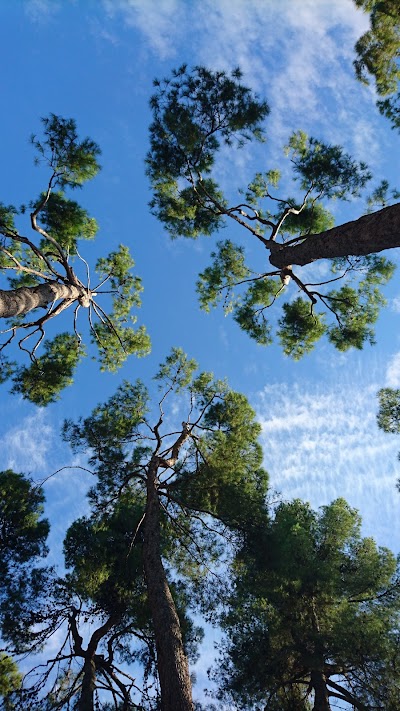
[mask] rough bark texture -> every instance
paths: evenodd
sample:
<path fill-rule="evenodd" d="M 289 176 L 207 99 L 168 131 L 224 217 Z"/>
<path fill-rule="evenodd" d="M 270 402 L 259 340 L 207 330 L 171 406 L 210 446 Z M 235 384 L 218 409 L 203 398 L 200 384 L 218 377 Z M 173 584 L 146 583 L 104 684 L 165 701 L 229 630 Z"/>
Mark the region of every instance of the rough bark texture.
<path fill-rule="evenodd" d="M 64 284 L 55 281 L 51 281 L 32 287 L 23 287 L 8 291 L 0 290 L 0 318 L 10 318 L 27 313 L 32 310 L 39 307 L 46 308 L 52 303 L 57 300 L 66 299 L 73 301 L 86 296 L 86 292 L 74 285 Z"/>
<path fill-rule="evenodd" d="M 144 556 L 144 565 L 148 596 L 153 621 L 157 655 L 157 663 L 161 692 L 161 711 L 193 711 L 193 706 L 191 686 L 188 664 L 184 651 L 179 620 L 168 584 L 160 553 L 160 507 L 157 489 L 157 476 L 158 462 L 156 457 L 149 463 L 147 487 L 147 504 L 143 530 L 144 538 L 143 548 Z"/>
<path fill-rule="evenodd" d="M 314 701 L 313 711 L 331 711 L 331 707 L 329 701 L 329 696 L 325 678 L 322 672 L 318 670 L 313 670 L 311 674 L 311 684 L 313 688 L 315 696 Z"/>
<path fill-rule="evenodd" d="M 96 667 L 94 658 L 87 655 L 84 665 L 82 685 L 81 692 L 78 704 L 78 711 L 94 711 L 94 696 L 96 677 Z"/>
<path fill-rule="evenodd" d="M 291 246 L 273 243 L 269 260 L 272 265 L 282 269 L 293 264 L 302 266 L 320 259 L 330 259 L 349 255 L 362 256 L 375 253 L 400 246 L 400 203 L 385 208 L 377 212 L 361 217 L 357 220 L 340 225 L 324 232 L 306 237 L 302 243 Z"/>

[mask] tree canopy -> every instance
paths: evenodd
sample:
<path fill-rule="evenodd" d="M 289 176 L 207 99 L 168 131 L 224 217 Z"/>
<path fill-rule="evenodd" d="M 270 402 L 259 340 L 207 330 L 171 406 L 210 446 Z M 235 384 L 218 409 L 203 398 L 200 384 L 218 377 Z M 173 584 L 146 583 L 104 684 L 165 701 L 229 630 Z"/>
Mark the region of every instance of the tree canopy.
<path fill-rule="evenodd" d="M 367 84 L 373 76 L 378 94 L 382 98 L 378 100 L 377 105 L 380 111 L 384 115 L 392 122 L 393 128 L 400 130 L 400 92 L 399 88 L 400 72 L 400 10 L 398 0 L 354 0 L 356 5 L 370 13 L 370 28 L 357 42 L 355 48 L 358 56 L 354 63 L 357 78 Z"/>
<path fill-rule="evenodd" d="M 79 139 L 75 121 L 52 114 L 43 120 L 43 137 L 31 136 L 31 142 L 36 152 L 36 163 L 45 165 L 50 170 L 47 185 L 37 198 L 19 208 L 0 203 L 0 276 L 8 282 L 9 290 L 0 289 L 0 317 L 6 320 L 0 351 L 0 383 L 10 378 L 13 383 L 12 390 L 38 405 L 44 406 L 58 398 L 61 390 L 72 383 L 74 370 L 85 353 L 79 318 L 80 309 L 87 309 L 88 323 L 86 330 L 97 351 L 97 358 L 102 370 L 117 370 L 129 354 L 144 355 L 149 352 L 150 342 L 144 327 L 133 328 L 136 319 L 131 310 L 140 306 L 141 279 L 131 273 L 134 263 L 127 247 L 121 245 L 107 256 L 99 257 L 95 266 L 98 283 L 91 283 L 89 264 L 79 251 L 81 240 L 93 240 L 99 227 L 94 218 L 74 200 L 69 198 L 66 191 L 81 188 L 85 182 L 95 177 L 100 168 L 98 161 L 100 150 L 97 144 L 89 138 Z M 48 335 L 49 322 L 71 307 L 72 312 L 70 330 Z M 30 365 L 21 365 L 4 355 L 13 345 L 16 357 L 25 354 Z M 22 234 L 18 228 L 27 212 L 32 234 Z M 105 294 L 103 307 L 98 301 Z"/>
<path fill-rule="evenodd" d="M 139 381 L 123 383 L 109 400 L 76 423 L 65 421 L 64 437 L 76 449 L 90 453 L 89 467 L 98 480 L 89 492 L 92 516 L 74 522 L 65 539 L 65 561 L 70 571 L 64 579 L 55 579 L 50 597 L 37 604 L 42 628 L 38 639 L 41 643 L 63 624 L 67 626 L 66 637 L 57 656 L 49 662 L 44 675 L 61 705 L 76 696 L 79 710 L 92 711 L 96 688 L 105 688 L 128 705 L 138 686 L 125 678 L 117 660 L 142 661 L 146 680 L 141 702 L 168 711 L 193 708 L 191 685 L 187 657 L 194 655 L 200 632 L 189 618 L 189 609 L 197 607 L 207 580 L 218 579 L 219 555 L 231 555 L 236 538 L 264 521 L 268 478 L 262 467 L 262 450 L 257 440 L 261 429 L 246 398 L 206 372 L 197 372 L 197 363 L 175 348 L 158 369 L 151 389 Z M 40 708 L 43 697 L 43 678 L 31 686 L 27 675 L 22 698 Z M 82 621 L 91 620 L 95 629 L 86 644 L 83 640 Z M 60 678 L 72 675 L 71 682 L 60 688 Z M 156 687 L 146 681 L 155 678 Z"/>
<path fill-rule="evenodd" d="M 398 631 L 400 607 L 400 585 L 395 556 L 387 549 L 377 547 L 373 539 L 360 537 L 360 515 L 341 498 L 316 512 L 299 500 L 279 505 L 269 526 L 255 537 L 250 536 L 237 557 L 235 577 L 227 609 L 222 618 L 226 639 L 220 651 L 220 664 L 214 675 L 220 691 L 218 699 L 232 701 L 237 709 L 300 710 L 329 711 L 338 699 L 361 711 L 376 709 L 394 710 L 398 708 L 399 686 L 400 643 Z"/>
<path fill-rule="evenodd" d="M 64 538 L 64 569 L 46 566 L 48 523 L 43 517 L 44 491 L 22 475 L 9 470 L 0 473 L 0 708 L 4 711 L 131 711 L 201 711 L 193 697 L 191 668 L 203 634 L 194 614 L 200 612 L 223 629 L 220 661 L 213 673 L 216 700 L 236 709 L 283 711 L 330 711 L 338 701 L 360 711 L 397 711 L 400 692 L 400 576 L 395 555 L 361 535 L 361 516 L 341 498 L 317 511 L 298 499 L 271 505 L 259 437 L 262 429 L 246 397 L 199 367 L 179 348 L 173 348 L 147 386 L 140 380 L 122 382 L 111 397 L 86 416 L 64 422 L 63 439 L 86 460 L 93 483 L 88 495 L 89 513 L 71 523 Z M 299 359 L 324 335 L 340 351 L 374 342 L 374 324 L 385 301 L 381 289 L 393 274 L 394 264 L 380 253 L 400 245 L 399 193 L 385 181 L 374 187 L 368 166 L 349 155 L 344 148 L 295 130 L 283 148 L 290 168 L 268 166 L 233 198 L 220 184 L 217 158 L 255 142 L 263 153 L 269 105 L 243 84 L 239 68 L 230 73 L 183 65 L 168 78 L 155 82 L 147 170 L 153 190 L 151 209 L 173 238 L 211 236 L 229 223 L 234 235 L 213 247 L 211 264 L 200 273 L 197 288 L 201 307 L 207 311 L 219 304 L 253 340 L 265 345 L 278 338 L 285 353 Z M 91 341 L 102 369 L 115 371 L 129 354 L 147 354 L 150 342 L 144 328 L 134 329 L 133 309 L 140 306 L 141 280 L 132 274 L 133 261 L 125 245 L 96 260 L 97 285 L 92 284 L 89 255 L 81 256 L 81 241 L 94 239 L 98 224 L 70 195 L 98 173 L 100 149 L 90 138 L 79 139 L 75 122 L 52 114 L 43 120 L 43 137 L 31 136 L 37 159 L 49 173 L 44 189 L 28 206 L 0 205 L 0 273 L 10 288 L 0 290 L 0 316 L 6 320 L 0 350 L 0 381 L 12 380 L 12 390 L 38 405 L 51 404 L 71 381 L 86 341 Z M 381 109 L 398 128 L 398 18 L 395 1 L 354 0 L 371 14 L 371 30 L 358 42 L 357 76 L 375 75 Z M 400 432 L 400 390 L 384 389 L 380 394 L 379 426 L 389 432 Z M 365 201 L 367 214 L 335 227 L 333 201 Z M 250 263 L 258 245 L 267 253 L 255 269 Z M 70 330 L 58 330 L 62 312 L 70 310 Z M 28 366 L 20 364 L 21 352 L 29 358 Z M 87 321 L 81 323 L 81 309 L 86 308 Z M 235 234 L 251 239 L 235 243 Z M 27 214 L 29 233 L 22 227 Z"/>
<path fill-rule="evenodd" d="M 311 350 L 318 339 L 325 334 L 336 348 L 342 351 L 374 342 L 374 324 L 385 301 L 380 289 L 393 275 L 394 263 L 376 253 L 399 245 L 400 208 L 389 203 L 400 196 L 385 180 L 367 196 L 365 191 L 372 176 L 366 164 L 355 160 L 338 145 L 330 145 L 299 130 L 289 137 L 285 152 L 291 163 L 292 186 L 280 191 L 281 170 L 273 166 L 265 172 L 258 172 L 246 189 L 239 188 L 239 198 L 233 203 L 217 182 L 216 157 L 222 143 L 232 152 L 251 140 L 263 141 L 264 121 L 269 111 L 268 105 L 242 85 L 239 69 L 229 75 L 199 67 L 189 70 L 185 65 L 172 72 L 171 78 L 155 81 L 156 91 L 150 102 L 154 118 L 150 128 L 150 151 L 146 162 L 153 191 L 151 209 L 173 237 L 181 236 L 193 238 L 217 232 L 229 221 L 267 252 L 268 266 L 262 254 L 259 265 L 250 266 L 246 246 L 229 239 L 219 241 L 211 256 L 213 262 L 199 276 L 197 288 L 201 307 L 206 311 L 221 303 L 226 314 L 231 312 L 238 325 L 260 344 L 270 344 L 273 339 L 273 325 L 266 315 L 280 297 L 287 295 L 288 300 L 283 302 L 280 318 L 275 319 L 275 333 L 285 353 L 296 359 Z M 363 193 L 371 211 L 377 204 L 384 209 L 335 228 L 330 206 L 332 201 L 360 198 Z M 310 266 L 322 259 L 329 259 L 330 275 L 325 277 Z M 308 266 L 307 271 L 295 269 L 295 265 Z"/>

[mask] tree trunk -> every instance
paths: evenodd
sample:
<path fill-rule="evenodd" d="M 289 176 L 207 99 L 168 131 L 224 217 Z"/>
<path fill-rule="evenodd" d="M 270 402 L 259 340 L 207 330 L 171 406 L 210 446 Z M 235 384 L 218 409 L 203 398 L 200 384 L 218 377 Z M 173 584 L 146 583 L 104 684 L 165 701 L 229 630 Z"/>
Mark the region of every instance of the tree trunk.
<path fill-rule="evenodd" d="M 92 656 L 88 655 L 85 659 L 81 692 L 78 704 L 78 711 L 94 711 L 94 696 L 96 676 L 96 667 L 95 662 Z"/>
<path fill-rule="evenodd" d="M 330 259 L 347 256 L 364 256 L 400 246 L 400 203 L 386 208 L 374 213 L 362 216 L 357 220 L 346 223 L 321 233 L 305 237 L 303 242 L 291 246 L 272 242 L 271 252 L 269 260 L 272 265 L 281 269 L 293 264 L 303 266 L 319 259 Z"/>
<path fill-rule="evenodd" d="M 144 541 L 143 545 L 144 565 L 148 597 L 153 621 L 157 655 L 157 663 L 161 692 L 161 711 L 193 711 L 192 691 L 187 658 L 184 651 L 179 620 L 167 580 L 160 553 L 160 506 L 157 489 L 157 482 L 158 460 L 155 456 L 150 462 L 147 477 L 147 496 L 146 513 L 143 526 Z"/>
<path fill-rule="evenodd" d="M 56 281 L 51 281 L 32 287 L 23 287 L 8 291 L 0 290 L 0 318 L 11 318 L 16 316 L 25 314 L 34 309 L 39 307 L 46 308 L 56 300 L 65 299 L 69 299 L 72 301 L 83 298 L 87 295 L 85 291 L 74 285 L 60 283 Z"/>
<path fill-rule="evenodd" d="M 329 696 L 325 678 L 322 672 L 318 670 L 313 670 L 311 673 L 311 684 L 314 690 L 315 697 L 314 702 L 313 711 L 331 711 L 331 707 L 329 701 Z"/>

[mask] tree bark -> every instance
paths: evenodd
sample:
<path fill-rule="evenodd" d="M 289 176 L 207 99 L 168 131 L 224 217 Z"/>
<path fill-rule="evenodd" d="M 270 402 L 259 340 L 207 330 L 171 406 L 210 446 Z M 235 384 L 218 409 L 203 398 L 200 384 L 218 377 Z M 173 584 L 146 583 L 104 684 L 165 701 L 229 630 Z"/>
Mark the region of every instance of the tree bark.
<path fill-rule="evenodd" d="M 325 678 L 323 674 L 320 670 L 313 670 L 311 673 L 311 684 L 313 688 L 315 696 L 314 701 L 313 711 L 331 711 L 331 707 L 329 701 L 329 695 L 327 687 Z"/>
<path fill-rule="evenodd" d="M 85 659 L 81 692 L 78 704 L 78 711 L 94 711 L 94 696 L 96 677 L 96 665 L 93 656 L 87 655 Z"/>
<path fill-rule="evenodd" d="M 87 292 L 83 289 L 71 284 L 65 284 L 54 281 L 50 281 L 33 287 L 23 287 L 8 291 L 0 290 L 0 318 L 11 318 L 16 316 L 25 314 L 34 309 L 39 307 L 46 308 L 56 300 L 67 299 L 74 301 L 78 299 L 83 300 L 87 296 Z"/>
<path fill-rule="evenodd" d="M 157 457 L 153 457 L 149 465 L 147 477 L 147 496 L 146 513 L 143 526 L 144 541 L 143 545 L 144 565 L 148 597 L 153 621 L 157 655 L 157 663 L 161 693 L 161 711 L 193 711 L 192 691 L 187 658 L 184 651 L 180 624 L 163 565 L 160 550 L 160 506 L 157 489 L 157 474 L 159 463 Z"/>
<path fill-rule="evenodd" d="M 346 223 L 321 233 L 307 236 L 302 243 L 291 245 L 272 243 L 269 260 L 272 265 L 281 269 L 293 264 L 303 266 L 319 259 L 330 259 L 348 256 L 364 256 L 400 246 L 400 203 L 385 208 L 374 213 L 362 216 L 357 220 Z"/>

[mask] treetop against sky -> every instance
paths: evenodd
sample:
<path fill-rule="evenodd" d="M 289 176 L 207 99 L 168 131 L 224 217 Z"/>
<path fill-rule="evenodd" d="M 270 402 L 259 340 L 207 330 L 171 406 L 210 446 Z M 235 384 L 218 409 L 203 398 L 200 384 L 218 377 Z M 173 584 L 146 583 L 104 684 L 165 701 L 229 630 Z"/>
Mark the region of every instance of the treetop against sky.
<path fill-rule="evenodd" d="M 311 301 L 292 275 L 279 273 L 295 263 L 271 265 L 263 242 L 225 214 L 225 227 L 209 238 L 170 241 L 163 224 L 150 213 L 154 192 L 145 173 L 145 159 L 151 149 L 149 127 L 154 120 L 148 99 L 157 92 L 152 79 L 171 76 L 171 70 L 187 63 L 189 73 L 194 66 L 205 66 L 209 71 L 230 74 L 238 65 L 243 73 L 240 82 L 268 104 L 269 114 L 263 118 L 265 142 L 247 141 L 239 151 L 222 142 L 211 176 L 232 208 L 243 202 L 258 210 L 239 190 L 261 192 L 255 175 L 280 170 L 280 189 L 269 186 L 270 194 L 298 208 L 306 190 L 292 182 L 294 149 L 307 158 L 318 148 L 340 146 L 360 176 L 373 175 L 360 196 L 350 193 L 347 203 L 327 194 L 318 216 L 326 228 L 356 220 L 368 209 L 367 198 L 377 191 L 374 210 L 383 207 L 382 181 L 388 180 L 387 197 L 398 187 L 398 133 L 391 129 L 392 98 L 385 118 L 375 106 L 391 96 L 378 95 L 367 63 L 369 86 L 354 79 L 354 44 L 369 28 L 368 16 L 350 0 L 339 0 L 335 3 L 287 0 L 281 3 L 165 0 L 155 5 L 144 0 L 83 1 L 23 0 L 1 4 L 3 92 L 10 110 L 3 113 L 2 171 L 0 197 L 3 205 L 27 205 L 27 212 L 16 217 L 21 235 L 51 177 L 45 163 L 34 166 L 30 134 L 40 135 L 40 117 L 56 116 L 75 120 L 79 141 L 87 136 L 101 148 L 101 171 L 80 190 L 55 185 L 53 201 L 77 205 L 89 228 L 94 217 L 98 226 L 95 240 L 82 242 L 78 249 L 93 271 L 97 260 L 118 252 L 120 243 L 127 246 L 135 262 L 134 275 L 143 286 L 139 316 L 152 340 L 152 353 L 144 359 L 129 358 L 116 373 L 102 373 L 91 359 L 90 328 L 78 319 L 89 356 L 79 364 L 72 386 L 62 391 L 60 400 L 43 410 L 2 388 L 0 437 L 4 469 L 23 470 L 39 482 L 64 465 L 73 465 L 45 482 L 46 514 L 51 524 L 49 545 L 54 562 L 58 562 L 65 531 L 75 519 L 88 512 L 84 494 L 94 481 L 89 473 L 75 467 L 88 467 L 84 453 L 71 453 L 58 436 L 63 418 L 87 417 L 96 405 L 112 396 L 122 381 L 148 380 L 173 346 L 179 346 L 218 379 L 228 378 L 230 386 L 248 397 L 261 425 L 261 441 L 271 485 L 285 501 L 297 497 L 318 508 L 342 496 L 362 514 L 364 532 L 397 552 L 400 531 L 395 485 L 398 474 L 396 435 L 381 433 L 376 426 L 377 390 L 400 385 L 400 351 L 397 325 L 400 299 L 396 272 L 383 291 L 387 302 L 374 325 L 376 345 L 338 353 L 323 339 L 297 363 L 285 356 L 277 339 L 267 348 L 258 345 L 219 311 L 201 312 L 194 287 L 203 274 L 203 299 L 214 251 L 214 270 L 228 253 L 228 243 L 242 248 L 246 267 L 261 273 L 274 270 L 274 294 L 283 286 L 281 276 L 292 278 L 276 299 L 287 302 L 289 313 L 298 297 Z M 305 285 L 326 282 L 333 277 L 325 260 L 319 260 L 292 272 Z M 46 337 L 51 341 L 68 328 L 74 337 L 73 306 L 47 323 Z M 206 654 L 198 665 L 198 689 L 205 687 Z M 78 278 L 87 285 L 86 265 L 75 256 L 73 269 L 79 262 Z M 391 33 L 387 25 L 377 16 L 375 29 Z M 8 357 L 29 368 L 29 353 L 24 364 L 13 351 Z M 333 329 L 336 317 L 330 311 L 325 320 Z M 65 265 L 52 258 L 51 266 L 65 271 Z M 379 255 L 398 263 L 395 254 L 383 252 Z M 291 153 L 286 157 L 281 149 L 292 141 Z M 342 288 L 331 283 L 329 292 Z"/>

